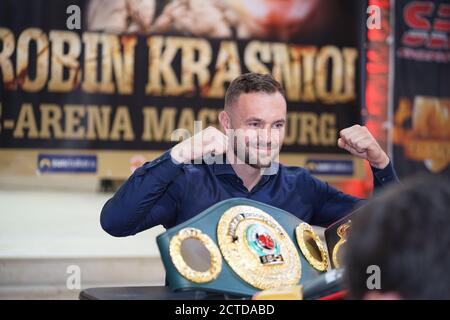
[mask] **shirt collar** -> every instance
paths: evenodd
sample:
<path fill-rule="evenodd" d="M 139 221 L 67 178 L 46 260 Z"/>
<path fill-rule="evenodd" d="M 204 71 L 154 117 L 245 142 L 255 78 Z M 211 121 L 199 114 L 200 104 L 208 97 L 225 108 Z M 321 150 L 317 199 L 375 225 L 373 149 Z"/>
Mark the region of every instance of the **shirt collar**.
<path fill-rule="evenodd" d="M 214 163 L 213 167 L 215 175 L 236 175 L 236 174 L 231 164 L 227 163 Z"/>
<path fill-rule="evenodd" d="M 236 175 L 236 174 L 232 166 L 227 159 L 222 163 L 215 163 L 213 164 L 213 168 L 215 175 Z M 278 173 L 279 168 L 280 164 L 277 162 L 273 162 L 270 167 L 264 169 L 264 175 L 270 176 L 275 175 Z"/>

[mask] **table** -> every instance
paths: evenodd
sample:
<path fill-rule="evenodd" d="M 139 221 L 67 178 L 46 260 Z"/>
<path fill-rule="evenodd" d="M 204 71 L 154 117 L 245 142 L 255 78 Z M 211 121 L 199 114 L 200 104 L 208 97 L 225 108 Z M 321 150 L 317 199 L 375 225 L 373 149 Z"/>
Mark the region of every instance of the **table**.
<path fill-rule="evenodd" d="M 235 299 L 244 300 L 250 299 L 248 297 L 244 297 L 234 296 L 217 293 L 209 293 L 202 291 L 185 291 L 175 292 L 167 286 L 138 286 L 136 287 L 109 287 L 89 288 L 82 291 L 79 296 L 79 300 L 237 300 Z"/>

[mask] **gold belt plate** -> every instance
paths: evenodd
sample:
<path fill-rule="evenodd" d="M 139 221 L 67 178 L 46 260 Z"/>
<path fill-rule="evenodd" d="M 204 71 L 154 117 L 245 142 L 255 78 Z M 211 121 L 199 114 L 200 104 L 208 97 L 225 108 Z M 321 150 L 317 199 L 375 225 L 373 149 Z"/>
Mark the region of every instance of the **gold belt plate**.
<path fill-rule="evenodd" d="M 298 252 L 294 244 L 282 226 L 270 215 L 255 207 L 244 205 L 238 205 L 227 210 L 222 216 L 218 224 L 217 230 L 218 244 L 224 258 L 232 269 L 243 280 L 254 287 L 262 290 L 286 286 L 297 285 L 301 277 L 301 264 Z"/>

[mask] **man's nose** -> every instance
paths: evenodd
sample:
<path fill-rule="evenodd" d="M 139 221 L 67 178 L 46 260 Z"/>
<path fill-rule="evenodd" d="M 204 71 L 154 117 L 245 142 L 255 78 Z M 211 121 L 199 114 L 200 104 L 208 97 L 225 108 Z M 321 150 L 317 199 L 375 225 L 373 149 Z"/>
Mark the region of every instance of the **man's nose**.
<path fill-rule="evenodd" d="M 267 128 L 258 130 L 258 143 L 262 145 L 270 145 L 275 142 L 276 142 L 279 136 L 279 134 L 277 130 L 272 130 L 271 126 Z"/>

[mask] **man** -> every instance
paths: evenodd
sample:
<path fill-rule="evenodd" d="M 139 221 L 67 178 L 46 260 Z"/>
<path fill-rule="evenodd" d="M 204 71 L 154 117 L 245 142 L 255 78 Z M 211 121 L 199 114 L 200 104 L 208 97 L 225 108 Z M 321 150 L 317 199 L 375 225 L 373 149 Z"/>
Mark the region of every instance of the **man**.
<path fill-rule="evenodd" d="M 286 122 L 286 102 L 280 84 L 269 75 L 249 73 L 240 76 L 231 83 L 226 93 L 224 110 L 219 114 L 219 122 L 224 130 L 235 134 L 225 136 L 220 130 L 210 127 L 178 144 L 155 160 L 145 164 L 135 172 L 105 205 L 101 215 L 101 224 L 104 230 L 114 236 L 128 236 L 161 224 L 167 229 L 189 219 L 218 202 L 235 197 L 243 197 L 266 203 L 285 210 L 314 225 L 325 226 L 345 216 L 361 199 L 346 195 L 312 176 L 303 168 L 278 165 L 274 160 L 278 155 L 283 142 Z M 374 185 L 378 187 L 398 180 L 387 155 L 366 128 L 356 125 L 341 131 L 338 145 L 353 154 L 368 160 L 374 173 Z M 212 153 L 216 157 L 223 154 L 226 161 L 208 161 L 198 164 L 191 164 L 193 160 L 207 157 L 209 160 Z"/>
<path fill-rule="evenodd" d="M 346 246 L 346 254 L 344 261 L 350 298 L 375 300 L 382 299 L 450 299 L 450 256 L 449 252 L 450 242 L 450 182 L 443 177 L 433 175 L 426 177 L 419 177 L 394 187 L 370 202 L 352 221 L 352 227 Z"/>

